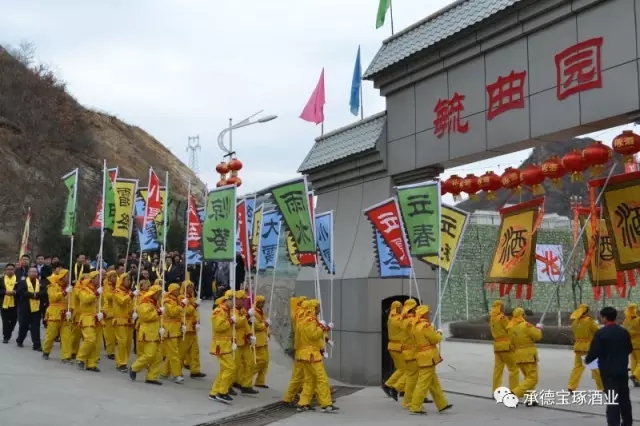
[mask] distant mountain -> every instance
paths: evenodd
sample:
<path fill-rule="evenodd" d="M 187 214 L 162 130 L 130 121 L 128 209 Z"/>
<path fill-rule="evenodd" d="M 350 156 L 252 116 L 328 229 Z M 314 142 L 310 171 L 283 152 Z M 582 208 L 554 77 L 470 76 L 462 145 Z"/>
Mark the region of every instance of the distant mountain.
<path fill-rule="evenodd" d="M 550 180 L 545 180 L 543 186 L 545 190 L 545 213 L 556 213 L 563 216 L 571 216 L 569 196 L 575 196 L 582 197 L 585 202 L 588 198 L 588 189 L 586 183 L 590 176 L 589 171 L 585 171 L 583 182 L 571 182 L 570 174 L 566 175 L 562 180 L 561 188 L 554 188 Z M 496 198 L 492 200 L 487 200 L 484 194 L 480 192 L 478 200 L 466 199 L 455 206 L 469 212 L 481 210 L 495 211 L 507 204 L 514 204 L 531 200 L 533 197 L 530 191 L 523 189 L 522 194 L 515 194 L 510 196 L 511 191 L 503 189 L 496 194 Z M 595 139 L 587 138 L 577 138 L 561 143 L 546 143 L 534 148 L 533 152 L 522 164 L 518 169 L 522 170 L 534 162 L 540 164 L 555 155 L 561 158 L 573 149 L 581 150 L 593 143 Z M 614 159 L 616 166 L 615 174 L 623 172 L 622 157 L 614 153 Z M 608 173 L 609 167 L 604 172 Z"/>

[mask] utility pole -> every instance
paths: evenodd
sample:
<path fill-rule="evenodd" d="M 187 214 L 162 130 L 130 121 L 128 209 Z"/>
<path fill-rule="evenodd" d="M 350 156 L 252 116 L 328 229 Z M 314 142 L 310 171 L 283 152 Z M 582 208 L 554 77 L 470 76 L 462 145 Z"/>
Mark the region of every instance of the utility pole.
<path fill-rule="evenodd" d="M 191 170 L 199 177 L 199 159 L 198 155 L 201 149 L 199 139 L 199 135 L 195 135 L 197 136 L 192 136 L 188 137 L 187 150 L 189 154 L 189 161 L 188 165 Z"/>

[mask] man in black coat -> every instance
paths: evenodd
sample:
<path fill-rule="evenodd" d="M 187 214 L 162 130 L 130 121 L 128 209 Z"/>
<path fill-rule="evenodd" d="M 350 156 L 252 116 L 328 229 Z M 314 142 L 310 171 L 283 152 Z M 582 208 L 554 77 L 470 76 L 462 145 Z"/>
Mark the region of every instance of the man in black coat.
<path fill-rule="evenodd" d="M 633 421 L 628 382 L 628 368 L 629 356 L 633 349 L 629 332 L 624 328 L 616 323 L 617 313 L 616 309 L 612 307 L 605 307 L 599 312 L 604 326 L 596 332 L 590 346 L 589 351 L 584 360 L 585 365 L 597 360 L 600 373 L 604 387 L 605 402 L 608 402 L 606 410 L 607 426 L 631 426 Z"/>
<path fill-rule="evenodd" d="M 23 347 L 23 343 L 29 330 L 33 346 L 33 350 L 41 351 L 40 326 L 41 317 L 40 308 L 40 302 L 46 292 L 46 283 L 38 280 L 38 268 L 34 266 L 29 269 L 27 278 L 23 281 L 18 282 L 17 286 L 18 306 L 18 319 L 19 327 L 16 342 L 19 347 Z"/>
<path fill-rule="evenodd" d="M 36 257 L 36 267 L 38 271 L 38 278 L 41 283 L 48 283 L 48 278 L 52 273 L 52 269 L 50 265 L 45 264 L 45 256 L 39 253 Z M 49 304 L 48 301 L 48 296 L 45 292 L 41 301 L 41 315 L 44 324 L 46 310 Z"/>

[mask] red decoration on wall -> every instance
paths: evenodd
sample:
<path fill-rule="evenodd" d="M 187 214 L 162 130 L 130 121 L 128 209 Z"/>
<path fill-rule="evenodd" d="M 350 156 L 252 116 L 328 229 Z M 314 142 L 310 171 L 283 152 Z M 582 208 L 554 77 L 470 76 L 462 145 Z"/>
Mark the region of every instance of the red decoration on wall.
<path fill-rule="evenodd" d="M 586 40 L 569 47 L 561 52 L 555 55 L 557 95 L 558 100 L 562 100 L 577 93 L 602 87 L 602 71 L 601 50 L 603 43 L 603 37 L 598 37 Z"/>
<path fill-rule="evenodd" d="M 433 122 L 434 126 L 434 133 L 438 139 L 448 133 L 459 133 L 466 134 L 469 130 L 469 121 L 461 122 L 461 114 L 464 110 L 464 106 L 463 102 L 466 96 L 461 95 L 456 92 L 451 99 L 439 99 L 434 110 L 436 114 L 436 118 Z"/>
<path fill-rule="evenodd" d="M 527 71 L 516 72 L 512 70 L 505 78 L 501 76 L 493 83 L 486 86 L 487 93 L 489 97 L 487 113 L 487 120 L 491 120 L 501 114 L 513 109 L 524 109 L 524 83 L 527 75 Z"/>

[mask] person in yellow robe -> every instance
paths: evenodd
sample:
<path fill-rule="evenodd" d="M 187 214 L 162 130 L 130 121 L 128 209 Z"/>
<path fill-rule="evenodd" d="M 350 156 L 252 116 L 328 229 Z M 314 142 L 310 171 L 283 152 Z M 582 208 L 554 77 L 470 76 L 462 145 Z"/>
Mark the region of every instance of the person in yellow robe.
<path fill-rule="evenodd" d="M 243 395 L 254 395 L 259 393 L 252 386 L 253 373 L 255 366 L 254 353 L 256 340 L 252 333 L 252 329 L 249 320 L 249 316 L 244 306 L 246 294 L 243 290 L 236 291 L 236 305 L 232 315 L 236 317 L 235 327 L 236 331 L 235 342 L 238 349 L 235 355 L 235 361 L 236 369 L 235 382 L 233 386 L 239 388 Z M 227 291 L 232 293 L 232 290 Z"/>
<path fill-rule="evenodd" d="M 269 388 L 266 384 L 266 380 L 270 359 L 269 348 L 268 344 L 270 320 L 265 317 L 264 309 L 265 297 L 259 294 L 255 299 L 254 307 L 249 312 L 250 318 L 253 318 L 252 326 L 255 331 L 255 336 L 256 342 L 255 346 L 256 354 L 256 361 L 254 374 L 256 375 L 254 387 L 265 388 Z"/>
<path fill-rule="evenodd" d="M 209 399 L 225 403 L 231 402 L 233 399 L 229 393 L 233 383 L 235 372 L 234 351 L 238 350 L 236 345 L 233 341 L 234 325 L 237 319 L 232 313 L 233 301 L 228 295 L 229 290 L 224 295 L 216 300 L 215 307 L 211 315 L 212 333 L 212 338 L 210 350 L 211 354 L 217 357 L 219 365 L 219 371 L 216 379 L 213 383 L 209 395 Z"/>
<path fill-rule="evenodd" d="M 115 290 L 112 296 L 112 322 L 116 344 L 116 350 L 115 359 L 116 369 L 125 374 L 128 370 L 129 357 L 132 349 L 133 341 L 133 326 L 134 292 L 131 291 L 131 286 L 130 275 L 127 273 L 122 273 L 117 277 Z"/>
<path fill-rule="evenodd" d="M 78 278 L 73 283 L 73 288 L 70 297 L 70 311 L 72 315 L 72 319 L 71 321 L 73 325 L 72 337 L 72 360 L 75 360 L 77 356 L 82 338 L 82 329 L 79 324 L 79 310 L 76 308 L 79 304 L 79 293 L 83 286 L 84 281 L 88 276 L 88 274 L 74 275 L 73 276 Z M 76 263 L 75 267 L 77 271 L 78 266 Z"/>
<path fill-rule="evenodd" d="M 164 309 L 163 324 L 165 331 L 162 341 L 162 352 L 165 359 L 162 377 L 170 379 L 179 384 L 184 384 L 184 378 L 182 374 L 182 364 L 180 356 L 180 343 L 183 337 L 182 329 L 183 315 L 183 309 L 179 300 L 180 285 L 175 283 L 169 285 L 168 289 L 163 302 Z"/>
<path fill-rule="evenodd" d="M 417 320 L 414 324 L 412 331 L 415 347 L 416 362 L 418 369 L 418 375 L 411 402 L 410 409 L 411 414 L 425 414 L 423 404 L 428 392 L 432 395 L 436 407 L 440 413 L 444 412 L 452 407 L 448 402 L 440 384 L 436 371 L 436 367 L 442 360 L 439 352 L 438 345 L 442 340 L 442 330 L 435 330 L 429 320 L 430 310 L 427 305 L 422 305 L 417 307 L 415 316 Z"/>
<path fill-rule="evenodd" d="M 511 338 L 508 332 L 509 319 L 504 313 L 504 302 L 501 300 L 495 300 L 490 313 L 490 328 L 493 340 L 494 362 L 492 389 L 494 391 L 503 385 L 504 368 L 507 368 L 509 376 L 508 383 L 509 389 L 514 389 L 518 386 L 519 378 L 519 371 L 515 361 L 514 346 Z"/>
<path fill-rule="evenodd" d="M 198 332 L 200 328 L 200 315 L 198 310 L 199 305 L 195 295 L 194 283 L 190 281 L 183 281 L 180 291 L 181 305 L 184 309 L 183 314 L 183 338 L 180 343 L 180 355 L 181 363 L 189 369 L 191 378 L 197 379 L 206 377 L 206 374 L 201 372 L 200 350 L 198 336 Z"/>
<path fill-rule="evenodd" d="M 636 387 L 640 387 L 640 381 L 640 317 L 638 317 L 637 308 L 637 304 L 631 302 L 624 311 L 624 317 L 622 325 L 630 333 L 633 350 L 632 354 L 630 356 L 630 367 L 631 373 L 630 378 L 635 388 Z"/>
<path fill-rule="evenodd" d="M 402 323 L 404 332 L 402 350 L 405 363 L 405 379 L 403 399 L 402 403 L 405 408 L 409 408 L 412 402 L 414 389 L 416 385 L 418 376 L 418 367 L 415 355 L 415 341 L 413 335 L 413 327 L 417 319 L 415 317 L 415 311 L 417 307 L 417 303 L 415 299 L 407 299 L 404 303 L 402 314 Z"/>
<path fill-rule="evenodd" d="M 398 301 L 394 301 L 391 305 L 387 321 L 387 328 L 388 340 L 387 349 L 392 359 L 394 366 L 394 372 L 382 386 L 384 392 L 395 400 L 398 401 L 398 393 L 403 391 L 403 387 L 398 386 L 398 384 L 405 373 L 405 365 L 404 358 L 402 354 L 402 345 L 404 337 L 404 330 L 402 320 L 402 303 Z"/>
<path fill-rule="evenodd" d="M 78 292 L 78 301 L 76 307 L 78 322 L 77 324 L 81 331 L 82 341 L 77 356 L 78 368 L 84 370 L 99 372 L 97 365 L 99 358 L 102 339 L 102 333 L 103 313 L 98 311 L 99 298 L 103 291 L 100 285 L 100 271 L 93 271 L 81 278 L 80 288 Z"/>
<path fill-rule="evenodd" d="M 144 369 L 147 369 L 147 374 L 145 378 L 145 384 L 162 385 L 162 382 L 158 381 L 162 361 L 161 338 L 164 332 L 161 328 L 161 317 L 165 311 L 164 307 L 160 305 L 163 290 L 161 286 L 157 285 L 153 285 L 143 295 L 137 308 L 139 322 L 138 335 L 138 346 L 139 354 L 134 362 L 129 369 L 129 378 L 135 382 L 138 373 Z"/>
<path fill-rule="evenodd" d="M 317 319 L 320 312 L 320 303 L 316 300 L 310 300 L 307 314 L 302 321 L 299 327 L 300 348 L 296 353 L 296 359 L 302 362 L 305 377 L 302 394 L 298 403 L 298 411 L 308 411 L 314 394 L 323 412 L 334 413 L 338 411 L 337 407 L 333 405 L 328 377 L 324 366 L 325 352 L 325 335 L 330 329 L 324 321 Z"/>
<path fill-rule="evenodd" d="M 71 354 L 73 335 L 73 325 L 71 322 L 71 314 L 67 311 L 68 305 L 68 299 L 72 290 L 69 284 L 69 270 L 62 268 L 48 278 L 49 282 L 47 289 L 49 303 L 45 315 L 45 319 L 48 325 L 45 331 L 45 339 L 43 345 L 43 359 L 48 360 L 55 340 L 59 335 L 61 349 L 60 354 L 61 362 L 66 363 L 71 363 Z"/>
<path fill-rule="evenodd" d="M 587 304 L 581 304 L 571 315 L 572 325 L 571 325 L 574 337 L 574 343 L 573 347 L 574 355 L 574 365 L 569 378 L 568 387 L 568 392 L 574 392 L 579 386 L 580 380 L 585 369 L 583 358 L 588 353 L 591 342 L 595 334 L 600 328 L 598 324 L 593 318 L 589 316 L 589 309 Z M 596 384 L 597 389 L 601 391 L 604 389 L 599 370 L 591 370 L 592 377 Z"/>
<path fill-rule="evenodd" d="M 140 321 L 138 320 L 137 305 L 142 295 L 146 294 L 152 286 L 152 283 L 148 280 L 142 279 L 138 282 L 138 286 L 134 292 L 135 299 L 134 300 L 134 311 L 132 316 L 134 324 L 133 340 L 134 350 L 136 356 L 141 356 L 140 348 L 137 344 L 139 340 L 139 333 Z M 162 287 L 162 280 L 156 280 L 154 285 L 158 285 Z"/>
<path fill-rule="evenodd" d="M 116 344 L 113 321 L 114 316 L 113 313 L 113 297 L 115 292 L 117 277 L 117 273 L 114 268 L 106 273 L 103 283 L 103 311 L 105 319 L 104 332 L 104 340 L 106 353 L 108 359 L 113 360 L 115 359 L 115 342 Z"/>
<path fill-rule="evenodd" d="M 305 296 L 290 298 L 290 316 L 293 339 L 294 361 L 291 377 L 288 387 L 283 397 L 283 402 L 288 405 L 293 405 L 295 399 L 302 389 L 304 382 L 304 368 L 302 363 L 298 361 L 295 353 L 299 348 L 299 326 L 308 308 L 309 302 Z"/>
<path fill-rule="evenodd" d="M 515 361 L 517 365 L 524 377 L 517 387 L 510 391 L 520 399 L 526 394 L 534 391 L 538 382 L 538 356 L 537 349 L 535 344 L 542 339 L 542 324 L 537 324 L 535 327 L 526 321 L 523 309 L 519 307 L 514 310 L 508 326 L 509 335 L 513 342 L 515 349 Z M 531 406 L 537 405 L 537 401 L 527 399 L 526 403 Z"/>

